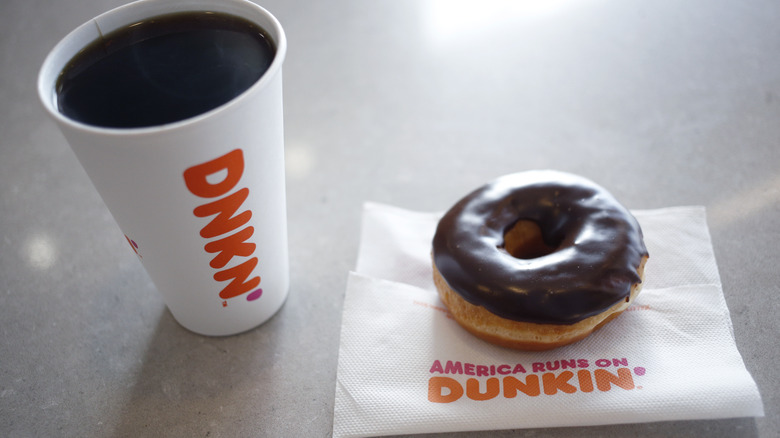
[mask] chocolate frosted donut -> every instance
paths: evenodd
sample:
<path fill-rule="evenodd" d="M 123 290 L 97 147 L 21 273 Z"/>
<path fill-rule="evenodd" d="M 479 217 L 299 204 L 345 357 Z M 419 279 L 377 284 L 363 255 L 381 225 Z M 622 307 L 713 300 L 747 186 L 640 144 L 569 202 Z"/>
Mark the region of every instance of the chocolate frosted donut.
<path fill-rule="evenodd" d="M 644 264 L 648 256 L 640 227 L 635 218 L 607 191 L 585 178 L 557 171 L 528 171 L 502 177 L 476 190 L 455 204 L 440 220 L 433 241 L 433 262 L 434 278 L 442 299 L 458 322 L 473 333 L 491 342 L 522 349 L 545 349 L 567 344 L 583 338 L 624 310 L 641 288 Z"/>

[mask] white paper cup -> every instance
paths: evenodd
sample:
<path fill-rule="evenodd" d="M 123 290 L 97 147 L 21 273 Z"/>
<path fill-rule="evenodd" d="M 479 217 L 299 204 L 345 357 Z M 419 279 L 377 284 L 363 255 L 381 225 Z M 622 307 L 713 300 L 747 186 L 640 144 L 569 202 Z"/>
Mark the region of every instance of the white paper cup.
<path fill-rule="evenodd" d="M 281 25 L 268 11 L 246 0 L 143 0 L 114 9 L 80 26 L 58 43 L 44 61 L 38 79 L 38 91 L 43 105 L 56 122 L 124 234 L 162 295 L 173 316 L 182 326 L 196 333 L 219 336 L 243 332 L 264 322 L 277 312 L 285 300 L 289 289 L 289 274 L 286 217 L 282 97 L 282 65 L 286 51 L 286 39 Z M 122 129 L 94 127 L 71 119 L 58 112 L 55 84 L 61 70 L 76 53 L 103 34 L 142 19 L 174 12 L 204 10 L 237 15 L 256 23 L 268 32 L 276 47 L 276 54 L 269 68 L 260 79 L 240 95 L 222 106 L 183 121 L 151 127 Z"/>

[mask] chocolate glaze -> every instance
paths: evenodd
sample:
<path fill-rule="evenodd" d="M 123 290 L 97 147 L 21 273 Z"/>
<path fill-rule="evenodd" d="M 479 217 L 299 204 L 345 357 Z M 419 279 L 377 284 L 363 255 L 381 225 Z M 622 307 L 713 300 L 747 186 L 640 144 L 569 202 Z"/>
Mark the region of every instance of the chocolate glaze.
<path fill-rule="evenodd" d="M 619 301 L 628 299 L 632 285 L 641 282 L 637 269 L 647 252 L 639 223 L 609 192 L 585 178 L 556 171 L 528 171 L 502 177 L 476 190 L 462 199 L 447 212 L 439 222 L 433 241 L 433 261 L 448 285 L 470 303 L 482 306 L 496 315 L 511 320 L 553 324 L 572 324 L 606 310 Z M 533 220 L 540 226 L 543 240 L 555 249 L 552 253 L 531 259 L 515 258 L 503 249 L 504 233 L 519 220 Z"/>

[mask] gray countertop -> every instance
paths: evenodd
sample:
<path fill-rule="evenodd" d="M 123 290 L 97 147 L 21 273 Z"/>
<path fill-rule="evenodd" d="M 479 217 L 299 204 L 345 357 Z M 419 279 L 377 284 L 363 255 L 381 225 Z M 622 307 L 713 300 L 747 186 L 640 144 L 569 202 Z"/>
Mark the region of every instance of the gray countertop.
<path fill-rule="evenodd" d="M 374 0 L 293 1 L 269 0 L 261 3 L 279 18 L 288 33 L 289 51 L 284 70 L 288 208 L 292 282 L 289 300 L 273 319 L 251 332 L 223 339 L 193 335 L 176 324 L 61 134 L 40 108 L 35 90 L 36 73 L 45 55 L 68 31 L 97 14 L 123 3 L 119 0 L 3 0 L 0 11 L 0 435 L 9 437 L 72 436 L 326 437 L 331 435 L 341 314 L 348 270 L 355 268 L 362 203 L 373 200 L 422 211 L 442 211 L 468 191 L 497 176 L 525 169 L 551 168 L 585 175 L 606 187 L 631 209 L 704 204 L 739 350 L 762 395 L 766 417 L 577 428 L 471 433 L 462 436 L 607 437 L 777 437 L 780 432 L 779 315 L 780 270 L 780 1 L 720 1 L 551 0 L 539 1 Z"/>

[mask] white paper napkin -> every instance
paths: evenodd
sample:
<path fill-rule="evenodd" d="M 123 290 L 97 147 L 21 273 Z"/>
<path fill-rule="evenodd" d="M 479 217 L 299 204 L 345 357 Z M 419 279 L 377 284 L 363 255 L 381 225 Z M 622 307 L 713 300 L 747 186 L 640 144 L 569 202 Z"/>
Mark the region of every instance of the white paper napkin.
<path fill-rule="evenodd" d="M 764 416 L 760 395 L 737 350 L 702 207 L 683 207 L 633 212 L 641 224 L 650 255 L 643 290 L 633 305 L 621 316 L 581 342 L 547 352 L 521 352 L 494 346 L 475 338 L 455 322 L 439 299 L 431 276 L 430 248 L 439 213 L 421 213 L 369 202 L 364 206 L 361 241 L 356 270 L 349 275 L 344 306 L 337 375 L 333 436 L 337 438 L 421 433 L 606 424 L 751 416 Z"/>

